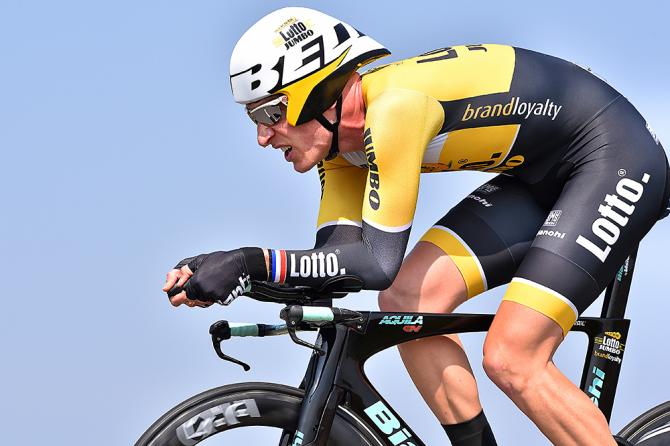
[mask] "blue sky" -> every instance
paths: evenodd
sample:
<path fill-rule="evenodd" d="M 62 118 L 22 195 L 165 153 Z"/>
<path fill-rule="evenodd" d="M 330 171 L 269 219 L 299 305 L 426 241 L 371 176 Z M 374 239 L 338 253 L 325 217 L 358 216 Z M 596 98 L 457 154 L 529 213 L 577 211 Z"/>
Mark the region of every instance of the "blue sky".
<path fill-rule="evenodd" d="M 229 92 L 227 62 L 237 38 L 258 18 L 279 6 L 304 4 L 339 17 L 385 44 L 399 60 L 434 48 L 463 43 L 507 43 L 552 54 L 593 68 L 636 105 L 669 148 L 670 144 L 670 60 L 667 56 L 667 2 L 446 2 L 320 2 L 126 1 L 58 1 L 5 0 L 0 3 L 0 152 L 2 156 L 0 238 L 5 304 L 0 312 L 0 340 L 2 347 L 0 416 L 13 421 L 3 432 L 3 443 L 25 445 L 94 443 L 101 446 L 132 444 L 149 424 L 178 401 L 207 388 L 245 380 L 298 383 L 308 353 L 285 339 L 237 341 L 228 350 L 253 365 L 250 373 L 219 361 L 211 350 L 206 330 L 217 319 L 274 322 L 280 308 L 240 299 L 231 308 L 172 309 L 160 289 L 166 270 L 178 260 L 194 253 L 245 246 L 296 248 L 312 246 L 319 191 L 317 173 L 295 174 L 278 151 L 257 149 L 254 129 Z M 670 399 L 670 384 L 665 376 L 670 364 L 664 342 L 670 305 L 666 285 L 669 226 L 665 221 L 653 229 L 642 246 L 628 312 L 633 321 L 612 422 L 614 430 L 651 405 Z M 446 438 L 413 389 L 394 349 L 376 356 L 368 366 L 373 381 L 428 444 L 444 444 Z M 486 378 L 480 368 L 482 335 L 463 337 L 479 379 L 484 406 L 501 444 L 548 444 Z M 424 176 L 412 241 L 487 176 L 475 173 Z M 578 380 L 585 342 L 577 335 L 570 335 L 556 357 L 572 379 Z M 500 287 L 467 304 L 463 311 L 494 311 L 504 290 Z M 347 297 L 340 305 L 356 309 L 376 309 L 374 292 Z"/>

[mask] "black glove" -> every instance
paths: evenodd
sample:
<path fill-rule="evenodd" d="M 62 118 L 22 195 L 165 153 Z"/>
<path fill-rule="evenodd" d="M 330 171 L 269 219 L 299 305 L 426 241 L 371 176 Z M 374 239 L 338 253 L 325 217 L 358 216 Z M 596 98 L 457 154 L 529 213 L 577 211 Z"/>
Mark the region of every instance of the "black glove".
<path fill-rule="evenodd" d="M 218 251 L 184 259 L 176 265 L 174 269 L 178 269 L 187 264 L 193 274 L 183 288 L 186 293 L 188 299 L 206 302 L 217 302 L 224 305 L 228 305 L 235 299 L 250 289 L 250 282 L 252 274 L 264 280 L 267 275 L 265 264 L 265 258 L 262 250 L 258 248 L 243 248 L 227 252 Z"/>
<path fill-rule="evenodd" d="M 172 268 L 175 269 L 181 269 L 182 267 L 187 265 L 192 261 L 198 257 L 203 257 L 207 255 L 208 254 L 201 254 L 200 256 L 190 257 L 188 257 L 182 260 L 176 265 Z"/>

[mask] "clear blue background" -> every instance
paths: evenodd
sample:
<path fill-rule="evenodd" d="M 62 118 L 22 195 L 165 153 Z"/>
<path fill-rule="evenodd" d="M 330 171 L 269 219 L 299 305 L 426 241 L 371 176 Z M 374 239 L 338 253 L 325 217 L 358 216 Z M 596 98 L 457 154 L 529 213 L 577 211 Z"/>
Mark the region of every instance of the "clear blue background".
<path fill-rule="evenodd" d="M 132 445 L 147 426 L 165 411 L 191 394 L 222 384 L 246 380 L 274 380 L 297 385 L 308 352 L 285 339 L 233 341 L 227 351 L 253 364 L 250 374 L 215 358 L 206 329 L 216 319 L 275 322 L 279 307 L 241 299 L 229 308 L 173 309 L 160 291 L 165 272 L 178 260 L 191 254 L 246 245 L 292 248 L 311 247 L 319 195 L 317 172 L 297 176 L 278 151 L 257 149 L 254 129 L 230 94 L 226 67 L 236 39 L 259 17 L 287 2 L 3 0 L 0 4 L 0 266 L 4 284 L 0 317 L 0 415 L 5 422 L 2 445 Z M 668 146 L 670 142 L 670 64 L 668 56 L 667 2 L 421 2 L 296 2 L 315 7 L 349 22 L 390 47 L 396 60 L 438 47 L 462 43 L 507 43 L 556 55 L 593 68 L 634 103 Z M 612 422 L 615 431 L 647 407 L 670 398 L 670 358 L 666 350 L 670 307 L 666 285 L 669 224 L 664 222 L 653 229 L 642 246 L 628 314 L 633 321 Z M 374 382 L 429 445 L 445 444 L 447 439 L 414 390 L 394 349 L 376 356 L 367 367 Z M 540 445 L 548 443 L 489 382 L 481 371 L 481 335 L 464 336 L 480 384 L 483 402 L 501 445 Z M 482 173 L 424 176 L 412 241 L 475 186 L 489 178 Z M 579 377 L 585 340 L 571 334 L 557 354 L 557 362 L 576 381 Z M 463 311 L 495 311 L 504 289 L 497 289 L 467 304 Z M 348 296 L 341 305 L 359 309 L 376 309 L 375 293 Z"/>

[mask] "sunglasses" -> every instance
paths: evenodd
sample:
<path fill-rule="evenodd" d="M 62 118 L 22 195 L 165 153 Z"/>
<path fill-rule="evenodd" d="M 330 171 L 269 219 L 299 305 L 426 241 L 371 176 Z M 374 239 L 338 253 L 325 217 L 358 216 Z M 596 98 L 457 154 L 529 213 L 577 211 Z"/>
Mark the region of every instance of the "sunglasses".
<path fill-rule="evenodd" d="M 256 125 L 261 124 L 268 126 L 272 126 L 281 120 L 282 112 L 280 104 L 287 106 L 288 100 L 287 96 L 279 96 L 279 97 L 264 103 L 250 110 L 247 108 L 247 113 L 250 118 Z"/>

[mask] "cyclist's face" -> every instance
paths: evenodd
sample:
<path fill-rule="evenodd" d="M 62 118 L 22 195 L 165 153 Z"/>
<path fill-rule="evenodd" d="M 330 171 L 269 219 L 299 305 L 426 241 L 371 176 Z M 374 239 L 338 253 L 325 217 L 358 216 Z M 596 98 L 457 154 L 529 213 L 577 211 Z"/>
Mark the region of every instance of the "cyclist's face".
<path fill-rule="evenodd" d="M 281 104 L 282 113 L 281 120 L 271 125 L 257 123 L 257 140 L 259 145 L 263 147 L 271 146 L 284 152 L 284 158 L 293 164 L 294 169 L 299 172 L 307 172 L 326 156 L 330 147 L 331 133 L 325 129 L 315 120 L 310 121 L 304 124 L 295 127 L 288 124 L 285 114 L 285 106 Z M 247 109 L 252 109 L 269 100 L 268 99 L 247 105 Z"/>

